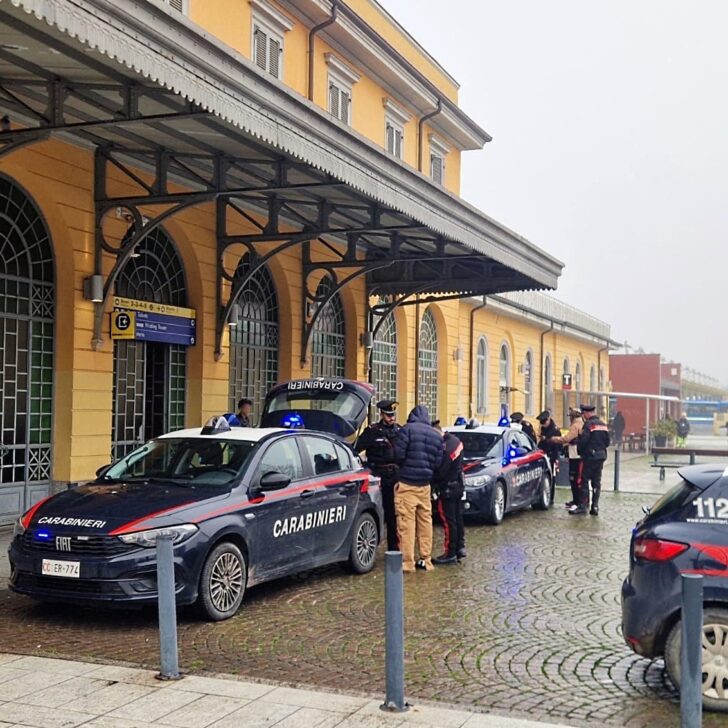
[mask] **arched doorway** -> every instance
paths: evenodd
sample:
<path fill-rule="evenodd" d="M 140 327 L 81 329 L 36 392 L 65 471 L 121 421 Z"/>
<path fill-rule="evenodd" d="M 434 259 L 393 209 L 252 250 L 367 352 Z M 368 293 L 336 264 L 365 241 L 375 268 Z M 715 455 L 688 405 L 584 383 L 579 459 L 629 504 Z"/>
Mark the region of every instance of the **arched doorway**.
<path fill-rule="evenodd" d="M 417 403 L 426 406 L 432 419 L 437 419 L 438 385 L 438 343 L 436 325 L 432 312 L 429 308 L 425 312 L 421 321 L 419 337 L 418 370 L 418 390 Z"/>
<path fill-rule="evenodd" d="M 0 177 L 0 523 L 9 522 L 33 503 L 48 493 L 51 478 L 54 360 L 55 281 L 53 251 L 49 232 L 34 202 L 19 186 L 4 177 Z"/>
<path fill-rule="evenodd" d="M 394 313 L 389 313 L 382 322 L 373 343 L 372 356 L 372 383 L 375 388 L 375 400 L 386 398 L 396 399 L 398 383 L 397 378 L 397 329 Z M 379 304 L 383 305 L 390 302 L 381 297 Z M 374 324 L 378 325 L 382 317 L 374 317 Z"/>
<path fill-rule="evenodd" d="M 267 267 L 262 267 L 246 284 L 237 300 L 240 307 L 240 316 L 230 329 L 229 409 L 234 412 L 239 399 L 244 397 L 253 401 L 252 422 L 258 422 L 265 395 L 278 381 L 279 338 L 277 297 L 272 277 Z M 234 280 L 238 280 L 247 274 L 251 267 L 251 256 L 245 253 L 237 267 Z"/>
<path fill-rule="evenodd" d="M 148 439 L 184 426 L 186 394 L 186 347 L 176 344 L 137 340 L 122 341 L 114 341 L 113 406 L 112 419 L 112 459 L 117 460 Z M 136 256 L 129 259 L 117 278 L 115 293 L 119 297 L 183 307 L 187 306 L 187 292 L 182 262 L 171 239 L 161 228 L 156 228 L 137 245 Z"/>
<path fill-rule="evenodd" d="M 336 292 L 324 306 L 314 325 L 312 335 L 312 351 L 311 374 L 315 377 L 333 378 L 345 376 L 345 357 L 346 343 L 344 311 L 340 296 Z M 327 299 L 335 287 L 332 279 L 328 276 L 324 276 L 318 286 L 316 293 L 316 300 L 321 301 Z"/>

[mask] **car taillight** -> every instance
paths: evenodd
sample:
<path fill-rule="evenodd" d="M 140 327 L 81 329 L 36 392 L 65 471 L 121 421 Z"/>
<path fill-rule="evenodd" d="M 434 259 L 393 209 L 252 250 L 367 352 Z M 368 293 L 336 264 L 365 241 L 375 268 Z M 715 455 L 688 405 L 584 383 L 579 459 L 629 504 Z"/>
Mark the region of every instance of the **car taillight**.
<path fill-rule="evenodd" d="M 659 539 L 647 538 L 637 538 L 634 543 L 634 556 L 639 559 L 660 562 L 670 560 L 689 549 L 689 544 Z"/>

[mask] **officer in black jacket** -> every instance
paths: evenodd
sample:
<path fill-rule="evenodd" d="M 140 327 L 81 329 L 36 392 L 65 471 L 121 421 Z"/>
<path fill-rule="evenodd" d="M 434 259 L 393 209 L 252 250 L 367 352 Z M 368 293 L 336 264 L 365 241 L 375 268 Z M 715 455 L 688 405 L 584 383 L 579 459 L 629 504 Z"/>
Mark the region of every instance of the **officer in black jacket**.
<path fill-rule="evenodd" d="M 400 551 L 397 529 L 397 524 L 394 503 L 394 487 L 398 480 L 398 468 L 394 456 L 393 442 L 402 427 L 396 423 L 396 410 L 398 402 L 389 399 L 379 401 L 376 406 L 380 411 L 380 421 L 369 426 L 363 431 L 357 440 L 355 448 L 357 452 L 366 451 L 367 464 L 375 475 L 380 476 L 384 515 L 387 533 L 388 551 Z"/>
<path fill-rule="evenodd" d="M 443 435 L 445 450 L 441 463 L 435 473 L 432 483 L 433 491 L 437 498 L 437 508 L 444 530 L 444 549 L 442 555 L 432 559 L 432 563 L 436 565 L 455 564 L 466 556 L 464 537 L 463 497 L 464 493 L 463 466 L 463 446 L 460 440 L 452 433 L 446 431 Z M 439 420 L 432 423 L 435 428 L 442 433 Z"/>
<path fill-rule="evenodd" d="M 609 427 L 595 415 L 595 405 L 582 404 L 580 408 L 584 418 L 584 424 L 577 442 L 577 450 L 583 461 L 582 482 L 582 501 L 575 510 L 568 513 L 578 515 L 586 514 L 589 503 L 589 482 L 592 487 L 591 515 L 598 516 L 601 485 L 602 468 L 607 458 L 607 449 L 610 444 Z"/>

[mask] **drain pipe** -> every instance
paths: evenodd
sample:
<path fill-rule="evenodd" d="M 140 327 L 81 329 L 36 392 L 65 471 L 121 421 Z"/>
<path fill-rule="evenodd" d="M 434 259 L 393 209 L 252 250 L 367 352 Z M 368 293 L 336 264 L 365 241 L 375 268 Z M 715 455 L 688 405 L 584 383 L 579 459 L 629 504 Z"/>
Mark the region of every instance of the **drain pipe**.
<path fill-rule="evenodd" d="M 331 15 L 328 19 L 317 25 L 310 30 L 308 37 L 308 99 L 313 102 L 314 94 L 314 49 L 315 37 L 319 32 L 335 22 L 337 18 L 339 4 L 339 0 L 332 0 Z"/>
<path fill-rule="evenodd" d="M 554 322 L 551 320 L 549 329 L 545 329 L 540 336 L 540 354 L 541 384 L 540 389 L 541 397 L 540 395 L 541 408 L 542 412 L 546 408 L 545 391 L 546 386 L 544 373 L 544 337 L 549 333 L 554 332 Z M 553 361 L 552 366 L 553 368 Z"/>
<path fill-rule="evenodd" d="M 418 123 L 418 171 L 422 172 L 423 160 L 422 161 L 423 145 L 423 133 L 424 123 L 438 114 L 442 112 L 442 101 L 439 97 L 437 100 L 437 105 L 436 109 L 421 117 Z"/>
<path fill-rule="evenodd" d="M 414 404 L 416 407 L 419 403 L 419 364 L 420 342 L 420 329 L 421 325 L 420 320 L 420 298 L 419 294 L 416 294 L 415 313 L 415 344 L 414 389 Z"/>
<path fill-rule="evenodd" d="M 476 312 L 486 307 L 487 303 L 487 297 L 483 295 L 481 304 L 472 308 L 470 314 L 470 326 L 469 330 L 470 346 L 469 375 L 469 385 L 468 389 L 469 403 L 469 417 L 471 418 L 475 416 L 473 401 L 474 379 L 473 369 L 474 349 L 474 320 Z"/>

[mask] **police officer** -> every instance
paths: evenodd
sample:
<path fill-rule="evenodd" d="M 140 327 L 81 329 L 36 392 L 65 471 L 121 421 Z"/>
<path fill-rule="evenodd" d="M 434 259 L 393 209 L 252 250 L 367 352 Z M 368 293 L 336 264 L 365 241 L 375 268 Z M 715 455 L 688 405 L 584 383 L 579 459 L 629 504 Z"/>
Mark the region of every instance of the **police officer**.
<path fill-rule="evenodd" d="M 584 423 L 577 442 L 577 448 L 583 462 L 581 500 L 577 508 L 569 514 L 582 515 L 587 513 L 589 502 L 589 483 L 592 487 L 592 497 L 590 515 L 597 516 L 599 512 L 599 502 L 601 486 L 601 478 L 603 465 L 607 457 L 607 449 L 610 444 L 609 427 L 595 415 L 595 405 L 582 404 L 581 409 L 584 419 Z"/>
<path fill-rule="evenodd" d="M 554 443 L 552 439 L 561 436 L 561 431 L 554 421 L 549 410 L 544 410 L 536 417 L 540 424 L 540 432 L 538 440 L 538 447 L 548 455 L 551 465 L 551 473 L 555 482 L 557 472 L 559 457 L 562 448 L 561 445 Z"/>
<path fill-rule="evenodd" d="M 437 508 L 444 530 L 444 547 L 442 555 L 432 559 L 433 564 L 438 565 L 455 564 L 466 556 L 464 540 L 464 510 L 463 499 L 464 491 L 463 468 L 463 444 L 453 433 L 447 432 L 443 433 L 438 419 L 431 424 L 443 435 L 445 449 L 443 458 L 433 477 L 432 487 L 437 499 Z"/>
<path fill-rule="evenodd" d="M 402 427 L 395 422 L 398 402 L 393 400 L 386 399 L 378 402 L 376 406 L 380 411 L 380 421 L 367 427 L 358 438 L 355 447 L 357 452 L 366 451 L 367 462 L 373 473 L 380 477 L 384 514 L 387 533 L 388 551 L 399 551 L 399 543 L 394 503 L 394 487 L 398 480 L 398 467 L 395 461 L 393 443 Z"/>
<path fill-rule="evenodd" d="M 534 429 L 530 422 L 524 419 L 524 414 L 520 412 L 513 412 L 510 417 L 512 423 L 520 425 L 523 432 L 535 443 L 537 442 L 537 437 Z"/>

